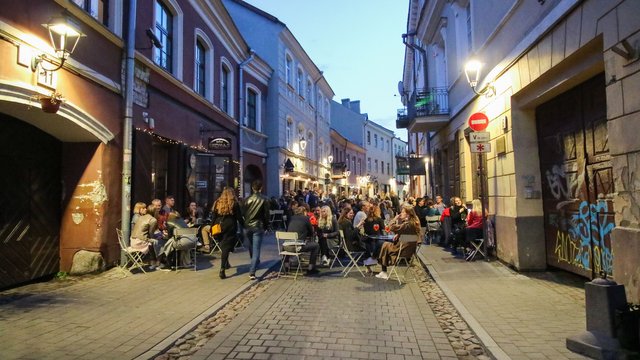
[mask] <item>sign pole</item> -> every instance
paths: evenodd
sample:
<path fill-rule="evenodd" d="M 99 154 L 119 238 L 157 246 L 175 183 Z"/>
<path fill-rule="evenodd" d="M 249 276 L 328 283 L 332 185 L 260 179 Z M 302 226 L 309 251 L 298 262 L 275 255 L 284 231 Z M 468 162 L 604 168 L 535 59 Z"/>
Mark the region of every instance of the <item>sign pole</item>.
<path fill-rule="evenodd" d="M 485 210 L 486 209 L 485 202 L 485 198 L 487 198 L 485 191 L 486 191 L 485 186 L 484 176 L 483 159 L 483 154 L 478 152 L 479 169 L 480 191 L 481 210 L 482 218 L 482 226 L 483 240 L 484 238 L 483 245 L 483 251 L 485 255 L 486 260 L 489 261 L 487 250 L 487 228 Z"/>

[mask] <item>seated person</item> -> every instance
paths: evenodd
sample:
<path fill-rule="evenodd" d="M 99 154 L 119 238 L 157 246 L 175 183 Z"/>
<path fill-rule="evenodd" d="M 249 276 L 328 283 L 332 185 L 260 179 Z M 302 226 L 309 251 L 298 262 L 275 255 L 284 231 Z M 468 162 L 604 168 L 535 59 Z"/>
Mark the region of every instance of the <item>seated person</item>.
<path fill-rule="evenodd" d="M 154 236 L 156 233 L 161 234 L 157 228 L 157 221 L 154 216 L 155 208 L 151 206 L 147 209 L 146 204 L 139 202 L 134 205 L 134 213 L 135 221 L 131 232 L 130 243 L 130 247 L 135 250 L 147 254 L 152 245 L 154 248 L 153 259 L 151 263 L 151 269 L 154 269 L 158 265 L 157 260 L 157 256 L 164 242 L 161 240 L 162 236 Z"/>
<path fill-rule="evenodd" d="M 483 238 L 483 224 L 482 205 L 479 199 L 474 199 L 472 202 L 472 209 L 468 213 L 466 220 L 467 224 L 465 228 L 465 240 L 464 247 L 469 248 L 472 241 L 476 239 Z"/>
<path fill-rule="evenodd" d="M 393 264 L 398 256 L 405 257 L 409 257 L 415 253 L 417 246 L 417 242 L 404 243 L 401 254 L 399 254 L 400 248 L 400 235 L 405 234 L 414 234 L 419 236 L 420 232 L 420 222 L 412 206 L 404 205 L 400 214 L 393 219 L 390 225 L 391 231 L 397 234 L 392 242 L 385 242 L 380 250 L 378 260 L 383 270 L 375 277 L 388 280 L 387 267 Z"/>
<path fill-rule="evenodd" d="M 162 258 L 167 259 L 167 264 L 169 265 L 175 262 L 171 260 L 173 256 L 176 256 L 176 251 L 187 250 L 191 250 L 196 245 L 197 239 L 197 235 L 195 232 L 192 234 L 182 234 L 179 236 L 175 236 L 175 229 L 185 229 L 189 228 L 186 222 L 180 216 L 167 221 L 167 227 L 168 239 L 162 250 Z M 181 254 L 180 264 L 187 266 L 191 265 L 191 258 L 188 251 L 182 251 Z"/>
<path fill-rule="evenodd" d="M 339 240 L 338 223 L 331 211 L 330 207 L 325 205 L 320 208 L 320 214 L 318 218 L 318 224 L 317 231 L 322 258 L 323 265 L 328 266 L 332 262 L 328 259 L 333 255 L 330 250 L 340 246 Z"/>
<path fill-rule="evenodd" d="M 363 252 L 363 256 L 368 259 L 372 257 L 367 249 L 365 244 L 362 240 L 360 233 L 353 225 L 354 211 L 349 207 L 344 207 L 338 221 L 339 229 L 343 231 L 345 244 L 347 248 L 350 252 Z M 367 269 L 367 273 L 371 272 L 370 266 L 375 264 L 378 262 L 373 259 L 374 263 L 368 262 Z"/>
<path fill-rule="evenodd" d="M 309 252 L 310 256 L 309 265 L 307 273 L 308 275 L 317 274 L 316 263 L 320 246 L 313 240 L 313 235 L 314 231 L 309 218 L 306 215 L 306 209 L 301 206 L 296 208 L 295 209 L 294 214 L 291 218 L 288 228 L 288 232 L 296 232 L 298 235 L 298 239 L 306 243 L 300 248 L 299 252 Z M 285 247 L 285 251 L 294 251 L 296 250 Z"/>
<path fill-rule="evenodd" d="M 364 261 L 364 265 L 369 266 L 377 264 L 375 257 L 384 243 L 384 240 L 377 240 L 371 237 L 383 235 L 385 227 L 384 221 L 381 217 L 380 207 L 376 204 L 370 203 L 366 209 L 367 213 L 366 218 L 363 223 L 363 228 L 365 236 L 364 241 L 368 252 L 373 256 L 368 258 Z"/>

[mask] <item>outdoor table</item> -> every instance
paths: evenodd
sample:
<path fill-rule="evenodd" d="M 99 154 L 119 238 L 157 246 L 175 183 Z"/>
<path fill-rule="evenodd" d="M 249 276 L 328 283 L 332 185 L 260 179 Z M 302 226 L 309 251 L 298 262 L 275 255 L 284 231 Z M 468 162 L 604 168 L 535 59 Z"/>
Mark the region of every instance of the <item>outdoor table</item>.
<path fill-rule="evenodd" d="M 394 240 L 395 236 L 395 234 L 385 234 L 383 235 L 368 235 L 367 237 L 374 240 L 382 240 L 390 242 Z"/>

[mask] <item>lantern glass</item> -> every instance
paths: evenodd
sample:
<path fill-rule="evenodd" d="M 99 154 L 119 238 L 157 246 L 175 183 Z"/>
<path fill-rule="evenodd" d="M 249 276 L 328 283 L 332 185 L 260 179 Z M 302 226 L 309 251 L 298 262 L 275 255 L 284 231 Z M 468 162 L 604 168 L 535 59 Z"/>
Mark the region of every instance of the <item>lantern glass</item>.
<path fill-rule="evenodd" d="M 465 73 L 467 80 L 471 87 L 475 88 L 479 80 L 481 65 L 479 61 L 475 60 L 470 60 L 472 61 L 467 62 L 465 66 Z"/>
<path fill-rule="evenodd" d="M 42 25 L 47 28 L 49 32 L 51 43 L 56 53 L 56 56 L 61 60 L 66 60 L 75 49 L 81 37 L 86 36 L 79 30 L 79 26 L 71 20 L 65 17 L 54 17 L 46 24 Z"/>
<path fill-rule="evenodd" d="M 302 151 L 303 149 L 303 152 L 306 148 L 307 143 L 305 139 L 304 138 L 303 136 L 300 140 L 299 145 Z"/>

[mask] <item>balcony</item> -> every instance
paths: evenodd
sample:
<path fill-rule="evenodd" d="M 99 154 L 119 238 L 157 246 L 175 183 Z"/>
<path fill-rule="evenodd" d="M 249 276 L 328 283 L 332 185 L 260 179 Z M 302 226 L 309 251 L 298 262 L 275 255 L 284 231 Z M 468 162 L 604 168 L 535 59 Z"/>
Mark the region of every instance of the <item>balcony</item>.
<path fill-rule="evenodd" d="M 405 128 L 412 132 L 434 131 L 438 130 L 447 124 L 449 120 L 448 91 L 443 87 L 441 88 L 419 89 L 411 95 L 406 108 L 399 109 L 396 124 L 396 128 Z"/>

